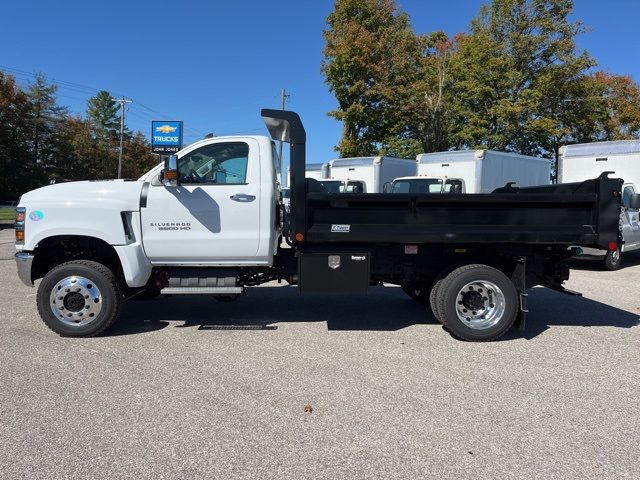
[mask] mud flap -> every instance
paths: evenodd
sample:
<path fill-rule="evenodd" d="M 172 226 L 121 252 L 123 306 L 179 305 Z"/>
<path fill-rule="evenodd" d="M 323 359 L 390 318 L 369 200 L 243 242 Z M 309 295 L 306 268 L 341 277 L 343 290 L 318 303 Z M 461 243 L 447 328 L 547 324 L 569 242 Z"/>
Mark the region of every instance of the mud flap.
<path fill-rule="evenodd" d="M 526 315 L 528 311 L 526 302 L 528 295 L 526 292 L 526 258 L 519 257 L 511 277 L 512 282 L 516 288 L 519 298 L 519 310 L 514 324 L 520 331 L 524 331 L 526 327 Z"/>

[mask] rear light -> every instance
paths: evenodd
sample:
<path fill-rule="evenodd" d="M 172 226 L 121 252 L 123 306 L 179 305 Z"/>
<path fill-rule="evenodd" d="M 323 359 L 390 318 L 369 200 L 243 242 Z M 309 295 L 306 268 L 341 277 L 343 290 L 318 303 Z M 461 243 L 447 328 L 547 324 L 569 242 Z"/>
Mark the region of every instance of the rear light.
<path fill-rule="evenodd" d="M 618 248 L 618 243 L 613 241 L 610 241 L 608 245 L 608 249 L 611 251 L 616 251 Z"/>
<path fill-rule="evenodd" d="M 23 207 L 18 207 L 16 210 L 15 224 L 14 229 L 15 227 L 15 244 L 24 244 L 25 238 L 25 225 L 26 209 Z"/>

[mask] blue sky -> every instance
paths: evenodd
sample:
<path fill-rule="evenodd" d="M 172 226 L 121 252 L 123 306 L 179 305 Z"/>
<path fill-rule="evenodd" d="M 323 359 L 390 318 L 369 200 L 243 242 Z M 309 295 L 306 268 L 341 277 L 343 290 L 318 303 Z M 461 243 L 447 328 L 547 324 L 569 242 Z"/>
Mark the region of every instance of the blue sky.
<path fill-rule="evenodd" d="M 20 83 L 26 84 L 38 70 L 60 85 L 59 100 L 74 112 L 84 112 L 86 100 L 99 88 L 134 99 L 127 112 L 127 125 L 148 134 L 151 120 L 185 120 L 185 142 L 191 142 L 210 132 L 219 135 L 239 132 L 257 134 L 266 133 L 258 112 L 263 107 L 279 108 L 279 92 L 282 87 L 292 94 L 287 107 L 300 113 L 308 133 L 308 162 L 321 162 L 336 157 L 333 148 L 339 139 L 341 125 L 325 113 L 336 106 L 320 72 L 325 20 L 333 5 L 332 0 L 253 0 L 152 2 L 139 0 L 101 2 L 68 0 L 60 1 L 6 1 L 3 6 L 3 21 L 0 30 L 0 67 L 14 73 Z M 640 13 L 640 0 L 576 0 L 575 16 L 590 27 L 590 32 L 578 37 L 578 47 L 589 50 L 602 69 L 640 79 L 640 36 L 636 28 Z M 410 15 L 414 29 L 420 34 L 439 29 L 454 34 L 465 30 L 483 2 L 479 0 L 451 0 L 447 1 L 401 0 L 399 6 Z"/>

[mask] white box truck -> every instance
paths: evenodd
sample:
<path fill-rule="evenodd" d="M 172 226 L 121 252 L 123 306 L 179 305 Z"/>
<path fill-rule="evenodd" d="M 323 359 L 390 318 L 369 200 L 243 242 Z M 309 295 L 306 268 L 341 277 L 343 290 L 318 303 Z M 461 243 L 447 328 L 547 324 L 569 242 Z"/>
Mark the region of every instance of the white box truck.
<path fill-rule="evenodd" d="M 310 163 L 306 165 L 306 178 L 312 178 L 318 180 L 326 179 L 329 175 L 329 163 Z M 287 187 L 290 187 L 291 181 L 290 166 L 287 169 Z"/>
<path fill-rule="evenodd" d="M 463 150 L 419 154 L 417 158 L 417 169 L 416 176 L 396 179 L 390 189 L 391 193 L 490 193 L 497 188 L 505 186 L 509 181 L 520 187 L 550 184 L 550 161 L 542 158 L 489 150 Z"/>
<path fill-rule="evenodd" d="M 398 177 L 416 174 L 416 160 L 381 156 L 374 157 L 360 157 L 335 159 L 329 162 L 329 178 L 321 183 L 331 192 L 336 193 L 340 192 L 345 193 L 383 193 L 384 185 L 391 182 Z"/>
<path fill-rule="evenodd" d="M 621 253 L 640 249 L 640 226 L 638 209 L 631 208 L 630 201 L 632 194 L 640 192 L 640 139 L 636 140 L 612 141 L 569 145 L 560 147 L 558 161 L 558 183 L 566 183 L 583 181 L 608 171 L 614 172 L 617 177 L 624 179 L 624 183 L 622 187 L 622 208 L 621 219 L 623 242 L 622 246 L 616 251 L 585 249 L 585 254 L 591 256 L 597 256 L 602 258 L 604 269 L 615 270 L 621 267 Z"/>

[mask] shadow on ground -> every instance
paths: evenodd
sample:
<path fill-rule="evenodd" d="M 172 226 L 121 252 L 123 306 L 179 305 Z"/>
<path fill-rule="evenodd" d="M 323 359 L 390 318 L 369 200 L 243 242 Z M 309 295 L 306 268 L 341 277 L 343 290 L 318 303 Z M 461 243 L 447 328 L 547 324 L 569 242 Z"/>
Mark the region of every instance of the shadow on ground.
<path fill-rule="evenodd" d="M 173 321 L 176 328 L 195 327 L 204 330 L 275 330 L 278 324 L 293 322 L 326 322 L 328 330 L 340 330 L 395 331 L 414 325 L 439 325 L 430 311 L 407 297 L 398 287 L 373 287 L 368 295 L 301 295 L 296 287 L 263 287 L 251 289 L 236 302 L 219 302 L 210 297 L 195 297 L 183 296 L 163 297 L 150 301 L 130 301 L 125 304 L 120 320 L 106 335 L 126 335 L 150 332 L 166 328 Z M 554 326 L 607 327 L 630 328 L 638 325 L 638 315 L 590 299 L 565 295 L 545 288 L 535 288 L 530 291 L 528 320 L 525 332 L 513 328 L 503 339 L 510 340 L 521 338 L 532 339 Z"/>

